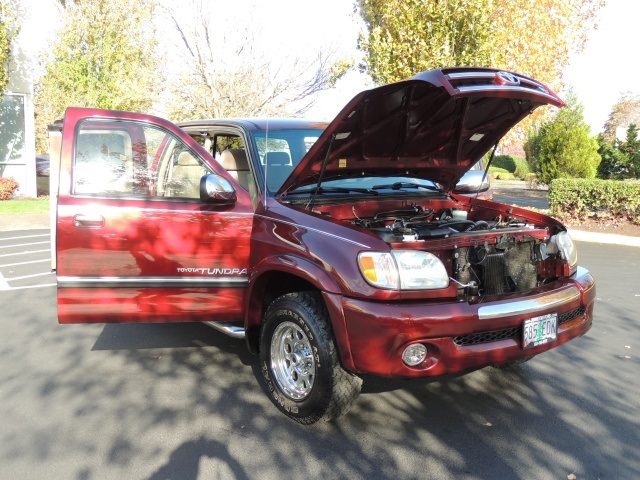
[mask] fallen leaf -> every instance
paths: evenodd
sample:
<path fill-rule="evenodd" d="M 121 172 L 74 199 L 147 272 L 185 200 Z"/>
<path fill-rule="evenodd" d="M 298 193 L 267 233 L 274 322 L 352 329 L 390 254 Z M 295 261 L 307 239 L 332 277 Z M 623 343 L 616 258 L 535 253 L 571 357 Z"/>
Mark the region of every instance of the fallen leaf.
<path fill-rule="evenodd" d="M 491 422 L 486 422 L 485 424 L 484 422 L 484 426 L 490 427 L 493 426 Z"/>
<path fill-rule="evenodd" d="M 627 349 L 630 349 L 632 347 L 628 345 L 623 346 Z"/>
<path fill-rule="evenodd" d="M 570 480 L 576 480 L 576 478 L 577 478 L 575 474 L 571 473 L 572 474 L 567 475 L 567 479 Z"/>

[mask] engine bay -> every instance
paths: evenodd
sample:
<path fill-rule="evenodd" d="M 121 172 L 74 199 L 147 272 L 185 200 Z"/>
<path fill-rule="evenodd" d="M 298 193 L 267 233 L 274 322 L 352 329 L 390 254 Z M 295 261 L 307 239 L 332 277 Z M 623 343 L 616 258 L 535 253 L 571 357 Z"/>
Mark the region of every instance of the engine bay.
<path fill-rule="evenodd" d="M 407 208 L 385 211 L 381 211 L 370 217 L 358 217 L 354 206 L 353 210 L 354 218 L 351 223 L 375 233 L 387 243 L 414 241 L 465 235 L 475 233 L 500 231 L 504 233 L 510 230 L 517 231 L 523 229 L 533 229 L 537 227 L 522 218 L 509 217 L 503 218 L 500 214 L 496 219 L 484 220 L 472 220 L 468 218 L 467 211 L 453 208 L 443 208 L 438 211 L 417 205 L 413 205 Z"/>
<path fill-rule="evenodd" d="M 354 206 L 352 224 L 373 232 L 388 244 L 407 243 L 407 247 L 394 246 L 397 248 L 420 248 L 419 243 L 449 238 L 448 247 L 432 247 L 428 251 L 436 251 L 442 259 L 451 259 L 451 281 L 457 285 L 459 299 L 472 300 L 479 297 L 529 291 L 545 284 L 557 277 L 555 259 L 559 257 L 558 252 L 549 247 L 551 235 L 549 226 L 534 223 L 524 217 L 499 213 L 492 218 L 484 211 L 484 219 L 470 219 L 467 210 L 446 206 L 436 209 L 414 204 L 400 209 L 382 210 L 366 217 L 359 217 Z"/>

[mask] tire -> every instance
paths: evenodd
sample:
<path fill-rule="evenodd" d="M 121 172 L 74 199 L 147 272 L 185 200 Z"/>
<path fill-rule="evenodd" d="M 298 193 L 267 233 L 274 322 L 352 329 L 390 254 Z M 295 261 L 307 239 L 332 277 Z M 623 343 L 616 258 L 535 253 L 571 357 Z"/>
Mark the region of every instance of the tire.
<path fill-rule="evenodd" d="M 260 337 L 260 359 L 262 375 L 268 395 L 281 412 L 297 422 L 307 425 L 336 418 L 347 412 L 360 393 L 362 379 L 343 369 L 340 363 L 325 305 L 319 292 L 298 292 L 284 295 L 273 301 L 266 311 Z"/>

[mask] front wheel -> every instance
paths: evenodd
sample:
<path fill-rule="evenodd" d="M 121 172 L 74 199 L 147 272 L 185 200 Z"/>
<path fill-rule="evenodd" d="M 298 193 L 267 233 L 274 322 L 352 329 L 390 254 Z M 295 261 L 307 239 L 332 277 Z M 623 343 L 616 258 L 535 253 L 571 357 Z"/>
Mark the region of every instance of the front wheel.
<path fill-rule="evenodd" d="M 360 378 L 343 369 L 340 364 L 327 311 L 321 296 L 316 292 L 299 292 L 284 295 L 278 298 L 269 306 L 265 315 L 260 338 L 260 350 L 261 368 L 267 391 L 277 407 L 286 415 L 303 424 L 311 424 L 321 420 L 329 420 L 345 413 L 358 397 L 362 382 Z"/>

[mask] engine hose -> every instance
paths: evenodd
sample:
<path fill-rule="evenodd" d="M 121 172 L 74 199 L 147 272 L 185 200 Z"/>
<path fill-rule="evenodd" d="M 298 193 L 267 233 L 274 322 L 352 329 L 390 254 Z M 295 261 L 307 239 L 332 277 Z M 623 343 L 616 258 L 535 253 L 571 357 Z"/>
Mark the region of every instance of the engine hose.
<path fill-rule="evenodd" d="M 466 230 L 467 232 L 483 230 L 488 230 L 489 226 L 488 222 L 479 220 L 481 221 L 476 221 L 473 226 L 472 226 Z"/>
<path fill-rule="evenodd" d="M 469 227 L 473 227 L 475 224 L 475 222 L 470 220 L 453 220 L 451 221 L 446 221 L 438 225 L 439 228 L 444 228 L 449 227 L 454 229 L 458 231 L 458 232 L 467 231 Z M 463 228 L 453 228 L 456 226 L 463 226 Z"/>

